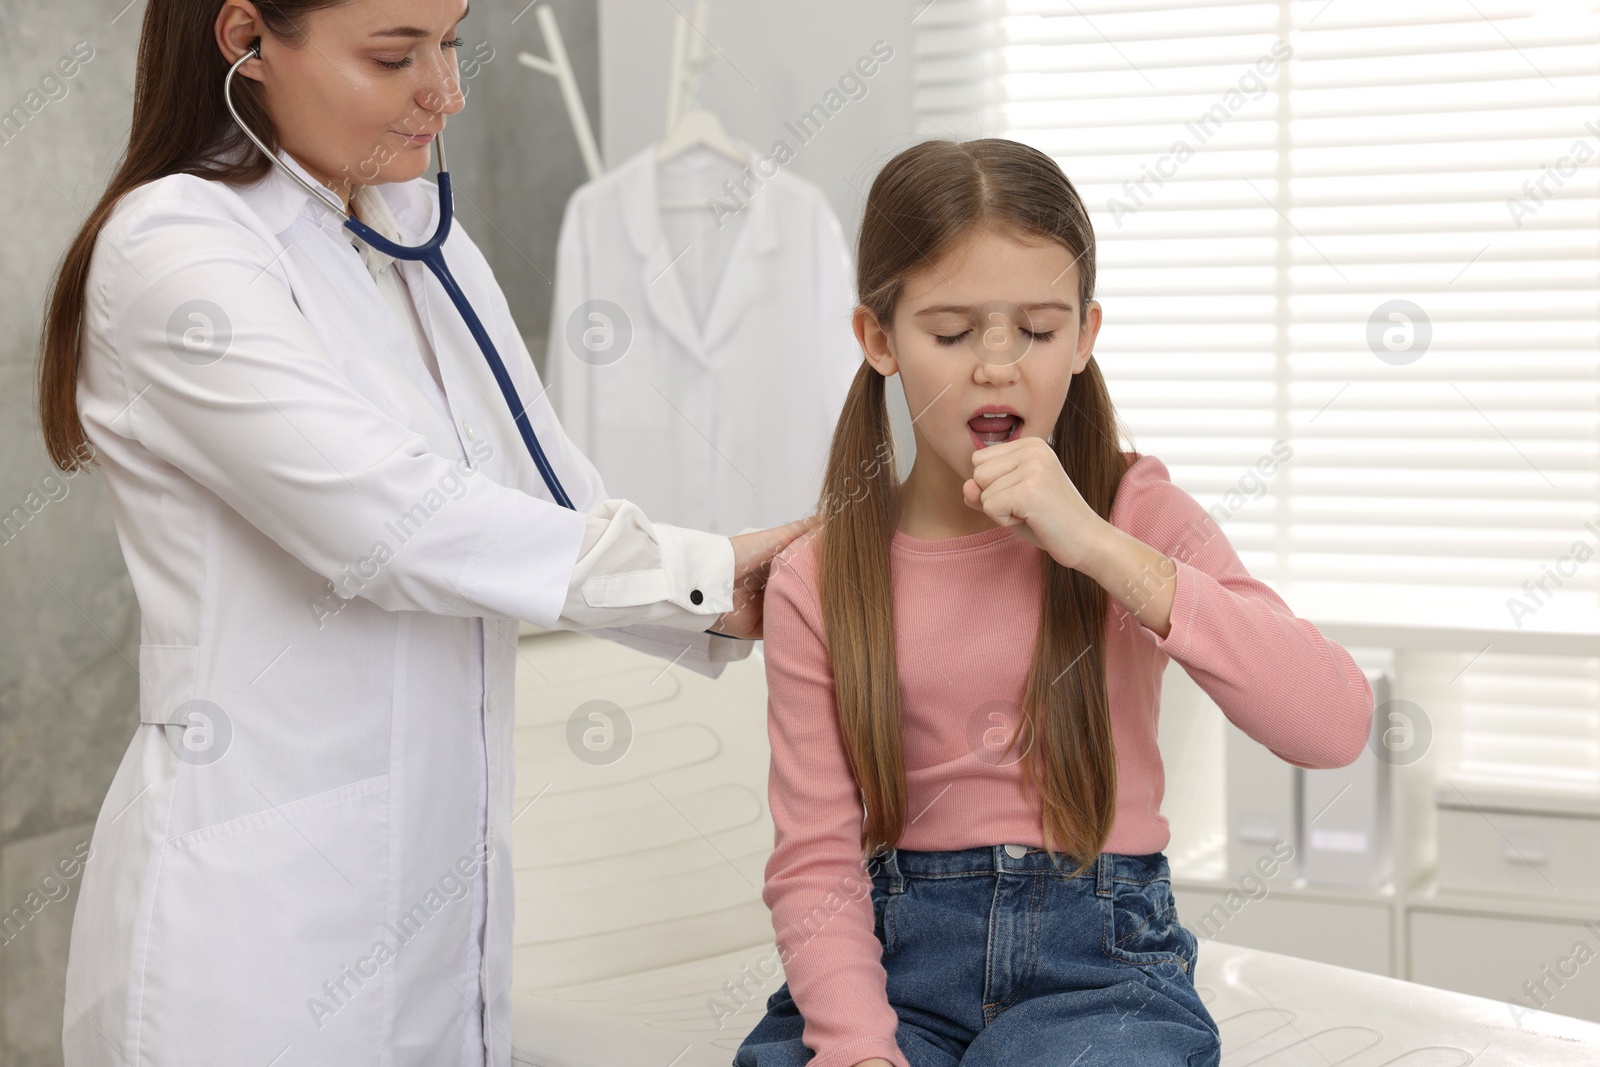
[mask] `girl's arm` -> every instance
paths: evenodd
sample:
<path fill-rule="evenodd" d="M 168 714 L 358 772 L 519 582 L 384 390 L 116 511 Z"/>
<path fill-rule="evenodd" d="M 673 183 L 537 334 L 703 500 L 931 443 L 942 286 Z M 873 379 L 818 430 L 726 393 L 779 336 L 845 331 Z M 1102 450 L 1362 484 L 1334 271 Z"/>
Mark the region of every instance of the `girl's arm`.
<path fill-rule="evenodd" d="M 861 857 L 860 836 L 863 810 L 837 725 L 832 672 L 817 597 L 799 569 L 815 557 L 809 539 L 803 539 L 774 559 L 764 606 L 765 657 L 769 696 L 768 718 L 771 758 L 768 791 L 776 844 L 766 866 L 763 899 L 769 908 L 790 993 L 804 1019 L 803 1042 L 814 1054 L 807 1067 L 852 1067 L 867 1061 L 910 1067 L 894 1038 L 899 1019 L 887 1000 L 880 944 L 875 935 L 870 876 Z"/>
<path fill-rule="evenodd" d="M 1144 454 L 1124 472 L 1107 522 L 1086 504 L 1044 439 L 1028 437 L 981 449 L 974 454 L 974 476 L 963 487 L 965 501 L 1050 554 L 1056 562 L 1090 575 L 1111 594 L 1119 631 L 1131 623 L 1137 633 L 1178 662 L 1233 723 L 1289 763 L 1306 768 L 1343 767 L 1358 758 L 1370 735 L 1374 696 L 1365 675 L 1346 650 L 1293 613 L 1271 587 L 1249 575 L 1218 524 L 1193 497 L 1172 482 L 1164 464 L 1154 455 Z"/>
<path fill-rule="evenodd" d="M 1158 458 L 1146 454 L 1126 472 L 1111 515 L 1079 567 L 1109 591 L 1119 630 L 1130 625 L 1144 638 L 1179 662 L 1233 723 L 1289 763 L 1306 768 L 1340 767 L 1355 761 L 1369 740 L 1374 698 L 1366 676 L 1343 647 L 1323 636 L 1311 622 L 1297 617 L 1270 586 L 1249 574 L 1214 518 L 1189 494 L 1171 481 L 1167 469 Z"/>

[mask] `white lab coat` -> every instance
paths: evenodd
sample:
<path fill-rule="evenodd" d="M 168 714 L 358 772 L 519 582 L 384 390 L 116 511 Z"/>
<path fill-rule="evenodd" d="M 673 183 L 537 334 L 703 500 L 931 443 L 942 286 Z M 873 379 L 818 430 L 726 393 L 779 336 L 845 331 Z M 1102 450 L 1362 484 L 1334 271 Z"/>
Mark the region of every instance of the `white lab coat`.
<path fill-rule="evenodd" d="M 862 355 L 851 328 L 855 283 L 838 221 L 821 190 L 780 167 L 766 166 L 747 185 L 748 197 L 718 194 L 720 204 L 744 207 L 715 221 L 705 208 L 676 214 L 673 221 L 700 220 L 703 230 L 680 246 L 663 232 L 653 145 L 572 194 L 558 241 L 557 271 L 545 370 L 553 403 L 574 442 L 595 463 L 609 489 L 659 520 L 722 533 L 778 525 L 815 510 L 832 433 Z M 593 336 L 616 343 L 618 325 L 588 315 L 591 301 L 607 301 L 621 308 L 632 334 L 624 355 L 611 363 L 574 347 L 574 317 L 600 331 Z M 730 227 L 739 227 L 717 278 L 689 278 L 704 250 Z M 703 325 L 687 281 L 711 290 Z"/>
<path fill-rule="evenodd" d="M 732 550 L 726 538 L 649 523 L 633 503 L 606 497 L 602 480 L 557 424 L 492 272 L 458 220 L 445 248 L 452 271 L 490 331 L 577 512 L 553 504 L 472 337 L 437 281 L 418 263 L 397 264 L 437 360 L 444 396 L 334 214 L 278 169 L 244 190 L 188 175 L 170 175 L 128 194 L 103 229 L 91 265 L 78 396 L 84 427 L 101 458 L 115 523 L 141 609 L 140 720 L 96 823 L 71 934 L 63 1034 L 67 1065 L 509 1065 L 514 680 L 519 618 L 546 627 L 628 626 L 602 634 L 658 650 L 715 677 L 717 656 L 702 631 L 731 606 Z M 433 234 L 438 212 L 435 186 L 421 179 L 381 188 L 409 244 Z"/>

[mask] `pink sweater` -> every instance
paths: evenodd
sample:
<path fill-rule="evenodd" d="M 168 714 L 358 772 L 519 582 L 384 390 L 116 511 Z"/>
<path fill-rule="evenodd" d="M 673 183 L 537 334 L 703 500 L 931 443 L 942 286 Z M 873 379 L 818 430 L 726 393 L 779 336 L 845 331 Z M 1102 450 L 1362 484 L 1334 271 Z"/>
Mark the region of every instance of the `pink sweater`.
<path fill-rule="evenodd" d="M 1368 739 L 1374 702 L 1371 687 L 1346 650 L 1294 615 L 1273 589 L 1248 574 L 1229 542 L 1198 502 L 1171 481 L 1165 464 L 1147 453 L 1128 469 L 1115 497 L 1110 523 L 1171 557 L 1177 565 L 1169 635 L 1163 640 L 1111 597 L 1105 651 L 1119 786 L 1115 822 L 1105 852 L 1143 854 L 1165 849 L 1170 829 L 1160 810 L 1165 777 L 1156 739 L 1160 684 L 1168 657 L 1175 658 L 1234 724 L 1290 764 L 1316 768 L 1344 766 L 1357 758 Z M 830 658 L 821 617 L 816 546 L 806 537 L 777 556 L 765 594 L 764 629 L 771 751 L 769 801 L 776 843 L 765 869 L 765 892 L 792 997 L 804 1018 L 803 1041 L 815 1054 L 808 1067 L 849 1067 L 873 1056 L 910 1067 L 898 1047 L 859 843 L 863 810 L 838 731 Z M 931 541 L 893 533 L 891 560 L 909 821 L 898 847 L 913 850 L 951 850 L 1013 842 L 1043 847 L 1038 794 L 1024 791 L 1021 761 L 975 756 L 970 736 L 981 706 L 1000 699 L 1020 708 L 1039 622 L 1041 551 L 1003 526 L 975 534 Z M 964 616 L 984 605 L 1002 605 L 972 622 Z"/>

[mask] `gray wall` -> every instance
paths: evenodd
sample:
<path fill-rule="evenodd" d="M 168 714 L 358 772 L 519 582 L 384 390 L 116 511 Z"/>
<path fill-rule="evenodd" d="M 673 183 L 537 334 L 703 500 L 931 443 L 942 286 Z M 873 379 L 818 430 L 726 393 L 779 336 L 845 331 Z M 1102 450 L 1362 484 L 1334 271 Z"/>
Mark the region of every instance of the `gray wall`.
<path fill-rule="evenodd" d="M 18 202 L 0 241 L 0 512 L 9 513 L 33 493 L 51 501 L 0 546 L 0 898 L 0 920 L 12 918 L 0 955 L 0 1058 L 13 1066 L 58 1063 L 65 948 L 77 880 L 59 880 L 55 866 L 87 838 L 106 787 L 136 722 L 138 611 L 114 536 L 102 487 L 94 474 L 56 481 L 40 444 L 33 390 L 40 319 L 48 279 L 88 207 L 98 198 L 125 139 L 131 103 L 131 71 L 140 7 L 112 22 L 121 5 L 93 0 L 64 5 L 8 0 L 0 6 L 0 111 L 17 106 L 77 41 L 89 41 L 94 57 L 0 149 L 0 182 Z"/>
<path fill-rule="evenodd" d="M 145 3 L 122 0 L 0 0 L 0 112 L 21 103 L 77 41 L 89 41 L 95 55 L 11 137 L 0 139 L 0 187 L 8 191 L 8 223 L 0 237 L 0 515 L 46 500 L 25 523 L 0 537 L 0 909 L 13 923 L 0 936 L 0 1063 L 18 1067 L 59 1063 L 64 957 L 78 878 L 62 878 L 57 865 L 87 840 L 106 788 L 136 724 L 139 617 L 98 473 L 56 480 L 40 442 L 34 393 L 38 332 L 48 281 L 85 211 L 98 199 L 125 144 L 131 115 L 133 64 Z M 490 41 L 495 53 L 469 85 L 468 108 L 450 122 L 448 142 L 460 221 L 489 257 L 536 357 L 542 355 L 556 235 L 566 197 L 586 177 L 553 79 L 517 64 L 518 50 L 547 54 L 533 12 L 516 3 L 478 6 L 464 27 L 468 55 L 476 42 Z M 553 0 L 593 121 L 598 122 L 597 14 L 593 0 Z"/>

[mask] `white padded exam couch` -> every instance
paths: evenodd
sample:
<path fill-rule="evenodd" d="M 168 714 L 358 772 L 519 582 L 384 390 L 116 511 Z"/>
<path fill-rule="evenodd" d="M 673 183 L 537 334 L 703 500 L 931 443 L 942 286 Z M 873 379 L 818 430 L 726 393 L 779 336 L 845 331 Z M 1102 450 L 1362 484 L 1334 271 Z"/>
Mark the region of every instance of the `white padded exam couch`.
<path fill-rule="evenodd" d="M 572 633 L 546 632 L 522 637 L 518 673 L 518 796 L 513 829 L 518 898 L 512 1045 L 516 1062 L 541 1067 L 729 1067 L 739 1042 L 762 1016 L 766 998 L 783 980 L 760 890 L 773 833 L 766 807 L 765 677 L 760 648 L 713 680 L 607 641 Z M 1600 1025 L 1545 1013 L 1528 1013 L 1517 1025 L 1500 1002 L 1210 940 L 1202 943 L 1195 984 L 1222 1032 L 1224 1065 L 1276 1067 L 1514 1067 L 1600 1065 Z M 632 740 L 599 717 L 568 722 L 587 703 L 589 711 L 623 708 Z"/>

